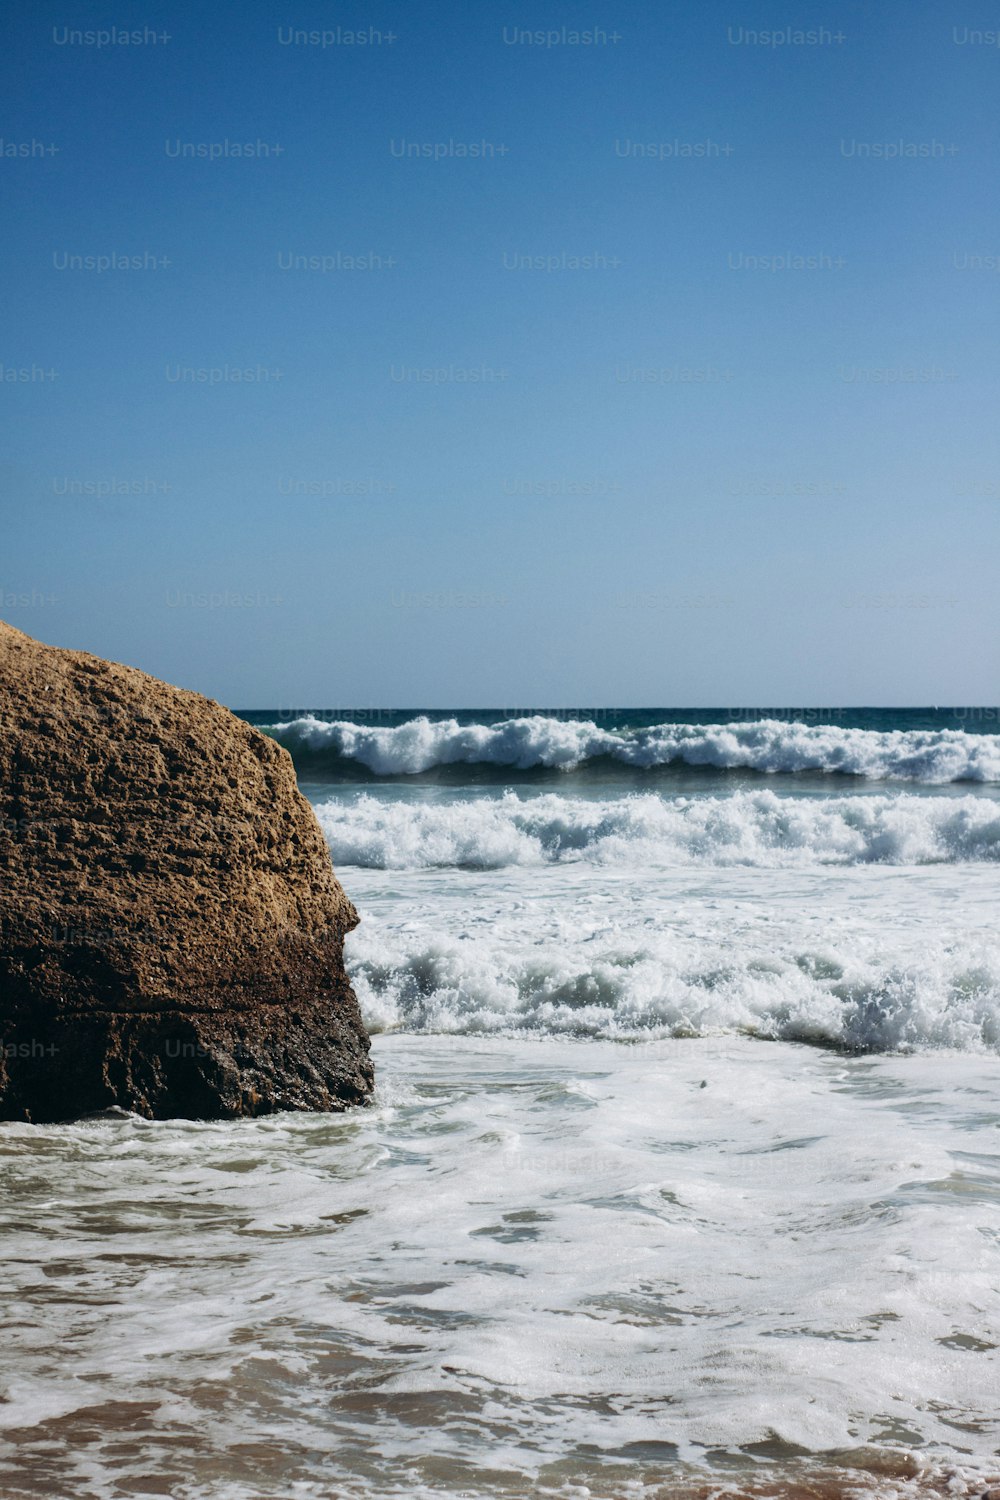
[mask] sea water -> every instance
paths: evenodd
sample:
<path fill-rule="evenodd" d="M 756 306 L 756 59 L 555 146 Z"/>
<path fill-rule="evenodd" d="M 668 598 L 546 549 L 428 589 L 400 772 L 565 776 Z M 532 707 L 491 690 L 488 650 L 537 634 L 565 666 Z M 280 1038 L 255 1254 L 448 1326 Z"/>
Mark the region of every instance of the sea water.
<path fill-rule="evenodd" d="M 235 1123 L 149 1122 L 118 1114 L 58 1127 L 0 1127 L 6 1210 L 5 1343 L 0 1362 L 0 1495 L 169 1496 L 182 1500 L 389 1495 L 612 1497 L 750 1492 L 773 1483 L 819 1494 L 975 1494 L 1000 1467 L 1000 879 L 1000 741 L 984 711 L 870 710 L 812 720 L 655 711 L 591 715 L 247 714 L 291 749 L 343 883 L 363 915 L 346 957 L 373 1039 L 378 1088 L 373 1106 L 340 1116 L 284 1116 Z"/>

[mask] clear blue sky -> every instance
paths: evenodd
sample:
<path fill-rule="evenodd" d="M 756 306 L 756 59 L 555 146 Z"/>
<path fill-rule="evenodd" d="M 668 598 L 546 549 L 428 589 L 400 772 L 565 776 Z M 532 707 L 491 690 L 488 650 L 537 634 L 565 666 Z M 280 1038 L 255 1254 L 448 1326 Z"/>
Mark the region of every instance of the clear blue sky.
<path fill-rule="evenodd" d="M 790 5 L 693 0 L 660 4 L 352 3 L 128 4 L 117 7 L 35 4 L 6 12 L 0 169 L 8 226 L 0 250 L 7 313 L 0 353 L 5 446 L 0 614 L 32 635 L 126 661 L 237 706 L 997 703 L 1000 683 L 997 613 L 1000 47 L 975 37 L 1000 22 L 995 6 L 922 0 Z M 98 46 L 70 35 L 110 26 L 169 34 L 169 41 Z M 191 158 L 184 144 L 225 151 L 248 141 L 282 149 L 270 156 Z M 75 269 L 71 258 L 119 255 L 156 261 L 145 269 Z M 179 379 L 185 370 L 268 373 L 249 383 Z M 773 46 L 750 34 L 785 28 L 820 36 Z M 792 255 L 820 264 L 770 270 L 749 259 Z M 326 31 L 328 45 L 282 44 L 292 31 Z M 573 46 L 570 33 L 594 26 L 608 38 Z M 372 28 L 382 39 L 350 47 L 344 33 Z M 327 257 L 328 270 L 297 269 L 294 257 Z M 441 154 L 487 141 L 494 155 Z M 115 480 L 141 493 L 92 494 Z M 551 29 L 552 46 L 520 38 Z"/>

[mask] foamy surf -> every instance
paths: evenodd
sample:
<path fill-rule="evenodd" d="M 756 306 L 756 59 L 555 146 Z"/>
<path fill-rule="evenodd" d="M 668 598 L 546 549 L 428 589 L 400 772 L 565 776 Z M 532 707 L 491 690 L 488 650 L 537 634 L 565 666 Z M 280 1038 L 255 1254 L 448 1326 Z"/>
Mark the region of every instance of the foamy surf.
<path fill-rule="evenodd" d="M 487 1500 L 706 1500 L 747 1496 L 961 1500 L 984 1491 L 1000 1439 L 995 1397 L 996 1261 L 1000 1235 L 994 1059 L 853 1059 L 730 1038 L 726 1047 L 663 1040 L 639 1049 L 564 1039 L 376 1037 L 379 1092 L 373 1107 L 341 1116 L 289 1115 L 239 1122 L 142 1122 L 126 1117 L 0 1132 L 5 1169 L 18 1190 L 7 1206 L 5 1281 L 12 1308 L 0 1381 L 0 1493 L 13 1500 L 65 1495 L 114 1500 L 155 1491 L 182 1500 L 327 1500 L 330 1496 Z"/>
<path fill-rule="evenodd" d="M 572 771 L 595 761 L 610 761 L 638 772 L 678 764 L 722 770 L 742 769 L 766 773 L 827 772 L 879 780 L 905 780 L 931 783 L 1000 782 L 1000 736 L 953 729 L 917 730 L 873 730 L 770 720 L 749 723 L 665 724 L 622 731 L 604 729 L 593 722 L 533 716 L 490 723 L 460 723 L 456 718 L 433 721 L 423 715 L 398 726 L 373 726 L 306 716 L 267 726 L 270 733 L 297 756 L 318 758 L 331 768 L 337 761 L 355 763 L 378 777 L 415 776 L 446 766 L 492 766 L 522 772 L 538 769 Z"/>
<path fill-rule="evenodd" d="M 915 865 L 1000 861 L 1000 802 L 980 797 L 892 795 L 794 798 L 761 791 L 707 798 L 664 798 L 650 793 L 607 800 L 578 799 L 551 794 L 523 798 L 510 791 L 498 797 L 427 802 L 389 800 L 363 795 L 352 801 L 331 798 L 315 807 L 336 866 L 382 869 L 462 868 L 470 871 L 574 862 L 602 865 L 671 864 L 776 868 L 831 864 Z"/>
<path fill-rule="evenodd" d="M 571 865 L 545 869 L 515 868 L 489 873 L 473 902 L 462 871 L 407 872 L 405 898 L 376 871 L 355 871 L 346 883 L 365 917 L 347 942 L 347 965 L 371 1030 L 451 1035 L 558 1036 L 622 1041 L 743 1036 L 865 1053 L 954 1051 L 990 1055 L 1000 1051 L 1000 947 L 995 930 L 996 880 L 993 869 L 947 866 L 892 870 L 871 866 L 805 870 L 713 869 L 706 873 L 606 867 L 596 885 L 594 867 Z M 948 929 L 926 925 L 925 912 L 948 910 Z"/>

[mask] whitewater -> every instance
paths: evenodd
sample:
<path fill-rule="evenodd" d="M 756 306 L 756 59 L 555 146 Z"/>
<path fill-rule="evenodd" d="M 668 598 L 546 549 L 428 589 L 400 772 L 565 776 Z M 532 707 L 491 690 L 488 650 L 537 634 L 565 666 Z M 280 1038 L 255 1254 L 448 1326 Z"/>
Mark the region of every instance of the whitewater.
<path fill-rule="evenodd" d="M 336 865 L 392 870 L 457 867 L 472 870 L 552 863 L 738 865 L 772 868 L 818 864 L 926 864 L 1000 860 L 1000 800 L 890 796 L 810 799 L 781 797 L 769 791 L 735 793 L 729 797 L 671 798 L 634 794 L 612 800 L 583 799 L 546 794 L 528 797 L 509 791 L 499 796 L 431 803 L 389 801 L 370 795 L 321 803 L 316 809 Z"/>
<path fill-rule="evenodd" d="M 654 713 L 622 715 L 611 724 L 534 715 L 503 719 L 418 714 L 378 726 L 307 715 L 273 722 L 268 731 L 294 751 L 337 867 L 366 914 L 347 947 L 354 980 L 372 1029 L 450 1035 L 559 1035 L 623 1040 L 736 1034 L 872 1053 L 946 1048 L 989 1053 L 1000 1047 L 1000 956 L 995 928 L 1000 854 L 1000 736 L 935 723 L 931 710 L 859 713 L 853 723 L 656 721 Z"/>
<path fill-rule="evenodd" d="M 968 781 L 991 783 L 1000 782 L 1000 736 L 947 728 L 931 730 L 888 729 L 879 730 L 767 720 L 750 723 L 664 724 L 620 730 L 578 721 L 535 714 L 499 722 L 461 723 L 456 717 L 434 720 L 422 715 L 399 725 L 375 726 L 322 719 L 309 715 L 273 725 L 272 734 L 290 750 L 332 760 L 354 761 L 379 776 L 414 775 L 447 765 L 486 765 L 523 771 L 535 768 L 571 770 L 606 758 L 639 771 L 678 764 L 717 768 L 745 768 L 766 773 L 816 771 L 871 778 L 941 782 Z"/>
<path fill-rule="evenodd" d="M 54 1495 L 111 1500 L 155 1491 L 182 1500 L 361 1500 L 372 1495 L 459 1500 L 708 1500 L 708 1496 L 963 1497 L 981 1493 L 1000 1468 L 997 1353 L 1000 1348 L 1000 744 L 994 711 L 859 709 L 812 720 L 673 709 L 560 713 L 264 711 L 246 715 L 289 749 L 361 924 L 347 937 L 346 962 L 371 1032 L 378 1084 L 373 1107 L 338 1116 L 294 1115 L 231 1123 L 149 1122 L 118 1114 L 65 1126 L 0 1130 L 0 1166 L 10 1186 L 5 1291 L 10 1305 L 0 1406 L 0 1494 L 18 1500 Z"/>

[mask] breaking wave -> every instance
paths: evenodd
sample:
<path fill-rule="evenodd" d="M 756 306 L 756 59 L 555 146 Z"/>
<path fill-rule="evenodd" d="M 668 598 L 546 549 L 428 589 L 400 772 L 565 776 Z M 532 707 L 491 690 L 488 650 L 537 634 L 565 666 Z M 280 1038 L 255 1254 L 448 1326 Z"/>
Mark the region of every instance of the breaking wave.
<path fill-rule="evenodd" d="M 561 770 L 568 773 L 595 762 L 606 761 L 641 772 L 676 764 L 722 770 L 743 769 L 766 773 L 823 772 L 885 780 L 899 779 L 929 783 L 1000 782 L 1000 736 L 949 729 L 919 730 L 871 730 L 773 720 L 708 725 L 666 724 L 625 731 L 606 730 L 592 722 L 533 716 L 485 724 L 461 724 L 455 719 L 436 721 L 421 716 L 394 727 L 359 725 L 345 721 L 329 722 L 309 716 L 267 726 L 269 732 L 300 762 L 334 768 L 351 764 L 379 777 L 414 776 L 455 765 L 495 767 L 503 771 Z"/>
<path fill-rule="evenodd" d="M 577 861 L 613 865 L 664 864 L 782 867 L 821 864 L 870 864 L 915 865 L 1000 861 L 1000 802 L 976 796 L 876 795 L 861 797 L 782 797 L 766 790 L 706 798 L 662 798 L 652 793 L 598 801 L 547 794 L 523 798 L 510 791 L 496 797 L 438 803 L 390 802 L 364 794 L 352 802 L 330 801 L 315 808 L 336 865 L 381 869 L 463 868 L 490 869 Z"/>
<path fill-rule="evenodd" d="M 911 951 L 895 954 L 885 946 L 774 940 L 746 934 L 722 951 L 716 941 L 686 939 L 670 931 L 599 933 L 586 943 L 517 941 L 508 933 L 449 936 L 399 932 L 368 919 L 348 940 L 348 965 L 369 1029 L 452 1034 L 566 1035 L 636 1041 L 667 1037 L 718 1038 L 733 1034 L 807 1043 L 863 1053 L 949 1049 L 980 1053 L 1000 1050 L 1000 950 L 981 942 L 927 945 L 918 962 Z"/>

